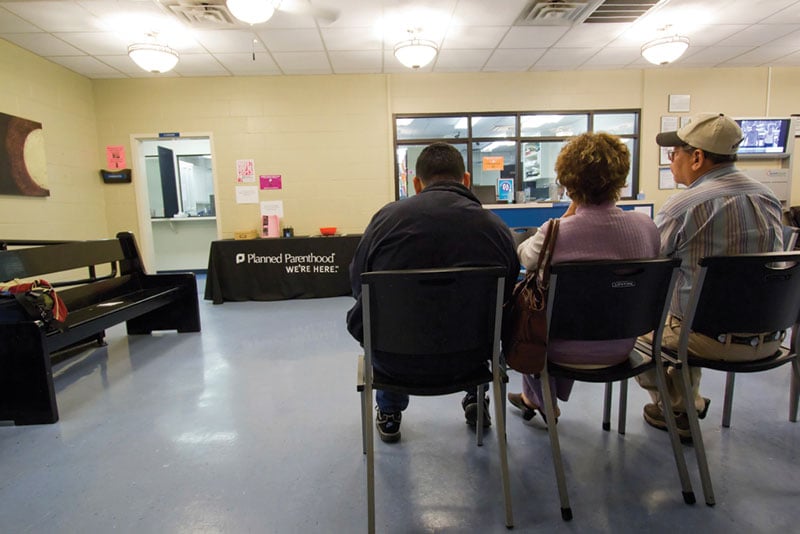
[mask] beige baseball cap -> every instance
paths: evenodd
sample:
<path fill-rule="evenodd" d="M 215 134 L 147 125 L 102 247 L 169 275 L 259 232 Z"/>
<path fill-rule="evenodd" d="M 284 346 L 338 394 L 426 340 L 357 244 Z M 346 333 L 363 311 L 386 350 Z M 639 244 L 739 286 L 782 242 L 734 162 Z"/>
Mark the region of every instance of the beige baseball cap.
<path fill-rule="evenodd" d="M 659 133 L 656 137 L 656 141 L 659 146 L 672 147 L 687 145 L 715 154 L 726 155 L 736 154 L 739 146 L 744 137 L 741 128 L 733 119 L 721 113 L 701 113 L 691 118 L 691 122 L 676 131 L 665 132 Z"/>

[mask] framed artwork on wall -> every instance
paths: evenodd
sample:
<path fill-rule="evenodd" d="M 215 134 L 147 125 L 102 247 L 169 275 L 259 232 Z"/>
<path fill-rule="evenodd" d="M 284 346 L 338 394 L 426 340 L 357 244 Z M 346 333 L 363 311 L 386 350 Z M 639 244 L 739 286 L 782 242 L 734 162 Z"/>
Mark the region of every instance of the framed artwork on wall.
<path fill-rule="evenodd" d="M 0 195 L 37 196 L 41 197 L 50 196 L 50 192 L 47 187 L 46 170 L 46 160 L 44 150 L 44 142 L 41 123 L 7 114 L 0 113 Z"/>

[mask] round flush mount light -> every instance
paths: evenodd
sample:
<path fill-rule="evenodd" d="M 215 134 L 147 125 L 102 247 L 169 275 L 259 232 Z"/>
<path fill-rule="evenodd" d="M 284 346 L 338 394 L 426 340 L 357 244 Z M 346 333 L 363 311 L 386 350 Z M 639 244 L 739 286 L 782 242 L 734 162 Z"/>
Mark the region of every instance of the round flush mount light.
<path fill-rule="evenodd" d="M 397 44 L 394 49 L 394 54 L 400 63 L 409 68 L 414 69 L 418 69 L 425 66 L 433 60 L 438 52 L 438 48 L 434 42 L 429 40 L 420 39 L 416 36 L 417 30 L 408 30 L 411 37 L 409 40 L 403 41 Z"/>
<path fill-rule="evenodd" d="M 689 46 L 689 40 L 686 36 L 675 35 L 656 39 L 644 44 L 641 49 L 641 53 L 644 58 L 651 63 L 657 65 L 664 65 L 673 62 L 682 56 Z"/>
<path fill-rule="evenodd" d="M 175 50 L 166 45 L 153 42 L 154 43 L 137 43 L 133 44 L 128 47 L 128 55 L 139 67 L 146 71 L 153 73 L 162 73 L 167 72 L 173 69 L 179 60 L 179 55 Z"/>

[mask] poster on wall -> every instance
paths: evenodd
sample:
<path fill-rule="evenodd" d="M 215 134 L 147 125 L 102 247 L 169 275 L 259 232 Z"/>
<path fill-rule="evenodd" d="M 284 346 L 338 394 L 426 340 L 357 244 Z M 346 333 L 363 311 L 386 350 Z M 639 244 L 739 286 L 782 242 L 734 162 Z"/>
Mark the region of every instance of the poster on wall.
<path fill-rule="evenodd" d="M 282 175 L 259 175 L 260 190 L 278 190 L 282 189 Z"/>
<path fill-rule="evenodd" d="M 22 118 L 0 113 L 0 195 L 39 196 L 39 197 L 50 196 L 50 192 L 47 186 L 46 163 L 43 133 L 41 123 Z"/>
<path fill-rule="evenodd" d="M 126 166 L 126 162 L 124 146 L 110 146 L 106 146 L 106 151 L 107 169 L 110 170 L 124 169 Z"/>
<path fill-rule="evenodd" d="M 254 160 L 250 159 L 246 159 L 242 160 L 236 160 L 236 183 L 254 183 L 256 180 L 254 168 Z"/>

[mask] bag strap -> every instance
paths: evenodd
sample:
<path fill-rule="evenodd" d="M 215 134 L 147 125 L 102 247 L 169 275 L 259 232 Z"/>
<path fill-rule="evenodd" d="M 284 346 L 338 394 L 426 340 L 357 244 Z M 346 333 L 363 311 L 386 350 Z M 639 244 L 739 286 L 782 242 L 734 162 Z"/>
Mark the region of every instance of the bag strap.
<path fill-rule="evenodd" d="M 541 272 L 542 282 L 546 285 L 549 279 L 550 266 L 554 249 L 559 228 L 560 219 L 556 218 L 551 220 L 549 230 L 544 242 L 542 250 L 539 256 L 536 270 L 537 276 Z"/>

